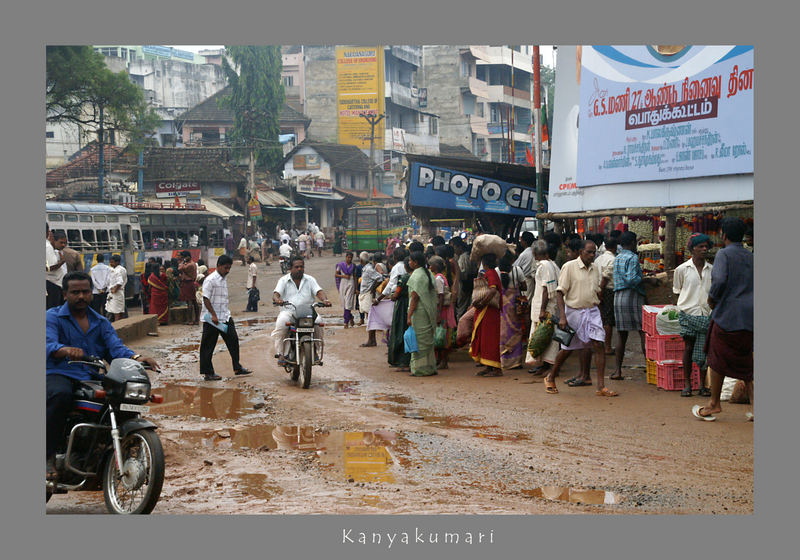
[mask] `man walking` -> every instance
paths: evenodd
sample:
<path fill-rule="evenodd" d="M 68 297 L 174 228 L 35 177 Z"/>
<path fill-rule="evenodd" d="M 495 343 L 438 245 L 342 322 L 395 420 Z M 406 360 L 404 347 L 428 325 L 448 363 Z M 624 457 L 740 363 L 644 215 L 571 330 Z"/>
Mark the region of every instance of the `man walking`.
<path fill-rule="evenodd" d="M 110 269 L 108 285 L 109 294 L 106 303 L 105 310 L 109 314 L 109 318 L 112 322 L 124 318 L 125 308 L 125 288 L 127 281 L 127 270 L 120 264 L 121 260 L 119 255 L 112 255 L 110 258 Z"/>
<path fill-rule="evenodd" d="M 673 292 L 678 295 L 679 323 L 681 327 L 680 333 L 684 341 L 683 368 L 685 384 L 680 396 L 688 397 L 692 395 L 691 379 L 692 363 L 696 363 L 701 371 L 701 386 L 699 390 L 699 396 L 711 396 L 711 391 L 704 386 L 706 356 L 704 352 L 705 342 L 710 321 L 711 308 L 708 304 L 708 297 L 711 284 L 712 265 L 705 258 L 711 239 L 705 234 L 695 233 L 689 238 L 688 247 L 692 257 L 675 269 L 673 283 Z"/>
<path fill-rule="evenodd" d="M 251 254 L 248 258 L 248 274 L 247 278 L 246 289 L 248 292 L 248 302 L 245 311 L 248 312 L 258 312 L 258 302 L 260 299 L 259 291 L 256 285 L 257 277 L 257 266 L 254 258 Z"/>
<path fill-rule="evenodd" d="M 106 300 L 110 271 L 109 266 L 105 264 L 103 253 L 98 253 L 96 257 L 97 262 L 91 269 L 90 274 L 92 282 L 92 287 L 93 298 L 91 304 L 91 308 L 100 315 L 103 315 L 103 308 Z"/>
<path fill-rule="evenodd" d="M 722 220 L 721 227 L 725 247 L 717 253 L 712 271 L 708 303 L 712 310 L 706 349 L 709 373 L 711 380 L 711 396 L 709 402 L 703 407 L 696 405 L 692 410 L 694 416 L 707 421 L 713 421 L 721 410 L 720 398 L 724 376 L 744 380 L 751 405 L 754 405 L 753 373 L 753 253 L 744 248 L 742 242 L 745 231 L 745 224 L 741 219 L 732 217 Z M 748 420 L 753 421 L 753 413 L 746 413 Z"/>
<path fill-rule="evenodd" d="M 554 379 L 569 354 L 574 350 L 594 349 L 597 377 L 596 396 L 615 397 L 619 394 L 604 386 L 605 363 L 604 340 L 605 336 L 598 306 L 600 290 L 600 272 L 594 264 L 596 245 L 593 241 L 583 240 L 578 258 L 566 262 L 561 269 L 556 295 L 559 314 L 558 328 L 565 329 L 568 325 L 576 331 L 569 346 L 562 345 L 553 367 L 545 379 L 545 391 L 550 394 L 558 393 Z M 572 386 L 592 385 L 589 370 L 589 359 L 582 366 L 582 375 Z"/>
<path fill-rule="evenodd" d="M 227 279 L 233 260 L 225 254 L 218 258 L 216 270 L 204 280 L 202 291 L 204 307 L 206 311 L 201 319 L 203 323 L 200 350 L 200 372 L 206 381 L 217 381 L 223 378 L 215 374 L 212 360 L 212 355 L 219 336 L 222 336 L 230 355 L 235 377 L 250 375 L 252 371 L 245 368 L 239 363 L 239 339 L 228 307 L 229 303 Z"/>
<path fill-rule="evenodd" d="M 618 243 L 616 238 L 609 238 L 604 244 L 606 250 L 599 255 L 595 260 L 595 264 L 601 273 L 601 293 L 602 293 L 600 306 L 601 316 L 605 333 L 605 351 L 606 355 L 613 355 L 612 342 L 613 330 L 615 325 L 614 310 L 614 288 L 613 271 L 616 252 Z"/>
<path fill-rule="evenodd" d="M 519 242 L 519 246 L 522 250 L 519 255 L 512 265 L 519 267 L 523 272 L 527 288 L 527 296 L 530 301 L 533 297 L 534 292 L 533 285 L 533 277 L 535 274 L 534 256 L 532 246 L 535 240 L 535 236 L 529 230 L 522 233 Z"/>
<path fill-rule="evenodd" d="M 62 252 L 67 243 L 66 233 L 60 232 L 54 232 L 50 229 L 46 243 L 46 309 L 59 306 L 63 303 L 63 299 L 61 283 L 67 272 L 67 267 L 65 258 Z"/>

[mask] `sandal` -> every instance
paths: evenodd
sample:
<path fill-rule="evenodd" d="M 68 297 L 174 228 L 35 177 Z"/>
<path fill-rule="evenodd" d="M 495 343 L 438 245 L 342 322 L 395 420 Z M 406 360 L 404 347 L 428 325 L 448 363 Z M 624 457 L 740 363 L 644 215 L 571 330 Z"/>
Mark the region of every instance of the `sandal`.
<path fill-rule="evenodd" d="M 711 392 L 710 388 L 704 387 L 702 387 L 699 391 L 698 396 L 705 397 L 709 397 L 711 396 Z"/>
<path fill-rule="evenodd" d="M 752 412 L 746 412 L 745 415 L 747 421 L 750 422 L 754 422 L 754 413 Z"/>
<path fill-rule="evenodd" d="M 596 392 L 596 396 L 609 397 L 614 397 L 618 396 L 618 393 L 609 389 L 605 387 L 603 387 L 603 388 L 597 391 Z"/>
<path fill-rule="evenodd" d="M 701 420 L 708 421 L 715 421 L 716 417 L 712 414 L 704 415 L 700 414 L 700 411 L 706 408 L 699 405 L 695 405 L 692 409 L 692 415 Z"/>
<path fill-rule="evenodd" d="M 373 344 L 368 343 L 367 343 L 360 344 L 360 347 L 373 347 L 377 346 L 377 343 Z"/>
<path fill-rule="evenodd" d="M 615 375 L 609 376 L 609 379 L 614 380 L 625 380 L 624 375 L 620 374 L 619 376 L 613 376 Z"/>
<path fill-rule="evenodd" d="M 558 394 L 558 389 L 554 381 L 551 381 L 547 379 L 544 380 L 545 388 L 545 392 L 549 394 Z"/>
<path fill-rule="evenodd" d="M 681 391 L 680 396 L 683 397 L 691 397 L 692 395 L 692 390 L 690 386 L 686 387 Z"/>
<path fill-rule="evenodd" d="M 590 380 L 587 380 L 580 378 L 576 379 L 566 384 L 570 387 L 592 386 L 592 383 Z"/>

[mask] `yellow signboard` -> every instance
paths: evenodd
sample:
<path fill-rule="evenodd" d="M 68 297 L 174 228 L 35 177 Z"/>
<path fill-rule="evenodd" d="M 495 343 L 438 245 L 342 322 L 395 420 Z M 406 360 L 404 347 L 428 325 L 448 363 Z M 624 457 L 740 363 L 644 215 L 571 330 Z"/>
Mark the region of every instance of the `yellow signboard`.
<path fill-rule="evenodd" d="M 348 47 L 336 47 L 337 75 L 338 143 L 356 146 L 360 148 L 370 148 L 371 125 L 360 114 L 375 115 L 383 114 L 385 109 L 384 88 L 384 54 L 383 47 Z M 375 127 L 374 135 L 377 149 L 382 149 L 384 144 L 384 122 L 382 119 Z"/>

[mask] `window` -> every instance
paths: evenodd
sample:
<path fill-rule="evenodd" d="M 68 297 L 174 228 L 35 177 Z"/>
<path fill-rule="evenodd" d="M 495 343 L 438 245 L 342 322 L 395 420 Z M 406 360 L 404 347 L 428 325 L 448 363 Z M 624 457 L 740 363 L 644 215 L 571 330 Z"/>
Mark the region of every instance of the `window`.
<path fill-rule="evenodd" d="M 484 103 L 477 103 L 476 106 L 476 115 L 482 117 L 484 117 Z"/>
<path fill-rule="evenodd" d="M 92 222 L 92 216 L 90 215 L 80 215 L 79 217 L 79 221 L 82 222 Z"/>
<path fill-rule="evenodd" d="M 76 229 L 68 229 L 67 232 L 68 245 L 78 246 L 80 245 L 81 239 L 80 231 Z"/>
<path fill-rule="evenodd" d="M 95 242 L 95 232 L 92 230 L 87 229 L 82 231 L 82 235 L 83 239 L 84 242 L 89 245 L 93 245 Z"/>
<path fill-rule="evenodd" d="M 469 77 L 470 75 L 470 65 L 468 61 L 462 61 L 461 66 L 461 73 L 462 77 Z"/>
<path fill-rule="evenodd" d="M 151 224 L 154 225 L 163 225 L 164 223 L 164 216 L 162 215 L 152 215 L 151 218 Z"/>
<path fill-rule="evenodd" d="M 115 215 L 109 215 L 111 216 L 107 216 L 107 222 L 112 223 L 118 223 L 119 221 L 119 217 Z"/>
<path fill-rule="evenodd" d="M 476 141 L 476 147 L 477 153 L 478 155 L 482 155 L 486 153 L 485 139 L 481 138 L 477 138 Z"/>
<path fill-rule="evenodd" d="M 284 86 L 291 87 L 294 85 L 293 80 L 294 76 L 288 75 L 290 76 L 284 76 L 283 78 L 283 82 Z"/>
<path fill-rule="evenodd" d="M 491 105 L 490 108 L 490 116 L 491 114 L 490 122 L 495 123 L 499 122 L 499 117 L 498 110 L 496 106 L 497 105 Z"/>
<path fill-rule="evenodd" d="M 96 223 L 103 223 L 107 221 L 105 216 L 102 216 L 97 215 L 93 216 L 93 221 Z"/>
<path fill-rule="evenodd" d="M 50 138 L 50 139 L 54 138 L 54 131 L 46 131 L 46 138 Z"/>
<path fill-rule="evenodd" d="M 117 249 L 121 248 L 121 235 L 119 229 L 113 229 L 109 230 L 110 236 L 112 243 L 113 247 L 111 248 Z"/>
<path fill-rule="evenodd" d="M 341 176 L 339 172 L 336 172 L 335 178 L 336 176 L 336 184 L 337 186 L 341 186 Z"/>
<path fill-rule="evenodd" d="M 133 237 L 134 241 L 138 242 L 141 241 L 141 234 L 139 230 L 133 230 Z"/>
<path fill-rule="evenodd" d="M 429 127 L 430 135 L 434 135 L 438 134 L 438 119 L 434 117 L 430 117 L 429 122 Z"/>
<path fill-rule="evenodd" d="M 78 216 L 75 214 L 66 214 L 65 217 L 65 221 L 68 222 L 78 222 Z"/>
<path fill-rule="evenodd" d="M 109 236 L 107 230 L 98 230 L 96 231 L 98 246 L 99 249 L 109 249 Z"/>
<path fill-rule="evenodd" d="M 176 215 L 172 215 L 166 214 L 168 215 L 164 215 L 164 224 L 167 225 L 175 225 L 177 222 L 177 217 Z"/>
<path fill-rule="evenodd" d="M 355 189 L 355 175 L 351 175 L 350 178 L 350 188 Z"/>
<path fill-rule="evenodd" d="M 139 220 L 138 216 L 130 216 L 129 219 L 130 223 L 138 223 L 139 221 Z"/>
<path fill-rule="evenodd" d="M 49 217 L 49 221 L 63 221 L 63 215 L 59 214 L 50 214 Z"/>

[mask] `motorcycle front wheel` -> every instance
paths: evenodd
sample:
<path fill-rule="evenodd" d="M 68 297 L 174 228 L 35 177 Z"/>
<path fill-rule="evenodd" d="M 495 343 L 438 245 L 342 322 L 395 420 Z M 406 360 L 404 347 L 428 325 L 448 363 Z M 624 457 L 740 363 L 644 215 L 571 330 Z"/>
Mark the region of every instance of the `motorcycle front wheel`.
<path fill-rule="evenodd" d="M 164 480 L 165 464 L 163 448 L 158 435 L 152 430 L 140 430 L 129 434 L 120 441 L 124 475 L 119 472 L 113 452 L 108 459 L 103 479 L 103 488 L 106 507 L 110 513 L 121 514 L 147 514 L 151 512 L 159 499 Z"/>
<path fill-rule="evenodd" d="M 312 345 L 311 341 L 307 341 L 302 344 L 300 355 L 300 369 L 302 369 L 303 377 L 303 388 L 308 389 L 310 384 L 311 378 L 313 356 L 312 353 Z"/>

